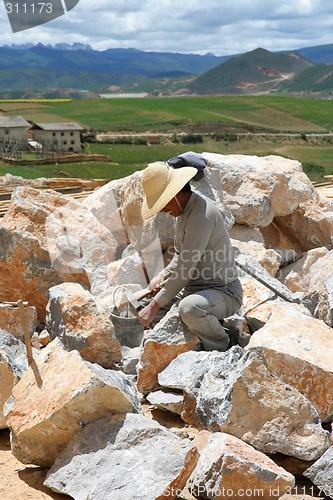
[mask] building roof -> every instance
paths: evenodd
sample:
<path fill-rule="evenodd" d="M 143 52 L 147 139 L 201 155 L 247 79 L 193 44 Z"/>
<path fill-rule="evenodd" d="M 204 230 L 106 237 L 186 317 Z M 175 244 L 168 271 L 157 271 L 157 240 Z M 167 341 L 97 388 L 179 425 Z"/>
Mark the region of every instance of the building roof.
<path fill-rule="evenodd" d="M 30 127 L 30 123 L 20 116 L 4 116 L 0 114 L 0 128 L 11 128 L 22 127 L 26 128 Z"/>
<path fill-rule="evenodd" d="M 140 98 L 147 97 L 148 95 L 148 93 L 114 93 L 110 94 L 100 94 L 98 95 L 102 98 Z"/>
<path fill-rule="evenodd" d="M 32 140 L 28 140 L 29 145 L 34 148 L 38 149 L 42 149 L 42 145 L 36 141 Z"/>
<path fill-rule="evenodd" d="M 83 130 L 83 127 L 78 124 L 73 122 L 68 122 L 70 123 L 34 123 L 31 128 L 34 129 L 39 129 L 47 131 L 66 131 Z"/>

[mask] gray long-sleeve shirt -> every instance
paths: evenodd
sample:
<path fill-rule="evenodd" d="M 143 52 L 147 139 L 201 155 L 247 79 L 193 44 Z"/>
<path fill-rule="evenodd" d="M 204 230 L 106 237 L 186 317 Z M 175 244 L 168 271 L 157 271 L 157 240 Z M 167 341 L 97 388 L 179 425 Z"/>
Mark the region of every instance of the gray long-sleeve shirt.
<path fill-rule="evenodd" d="M 168 278 L 167 282 L 154 298 L 158 304 L 162 307 L 175 297 L 180 290 L 186 286 L 201 288 L 215 288 L 222 287 L 238 278 L 237 270 L 235 265 L 233 249 L 221 213 L 212 202 L 193 192 L 183 213 L 177 217 L 175 232 L 175 254 L 170 263 L 160 274 Z"/>

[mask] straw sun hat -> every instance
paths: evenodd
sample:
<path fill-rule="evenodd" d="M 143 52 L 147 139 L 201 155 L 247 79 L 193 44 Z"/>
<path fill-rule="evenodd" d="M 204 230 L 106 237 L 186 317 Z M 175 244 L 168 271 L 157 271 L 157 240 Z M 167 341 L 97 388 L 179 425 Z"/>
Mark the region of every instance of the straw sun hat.
<path fill-rule="evenodd" d="M 185 167 L 174 169 L 165 162 L 155 162 L 148 164 L 142 175 L 142 185 L 146 196 L 143 202 L 142 209 L 142 214 L 144 218 L 149 218 L 161 211 L 171 200 L 176 195 L 177 195 L 189 180 L 193 178 L 197 173 L 197 169 L 193 167 Z"/>

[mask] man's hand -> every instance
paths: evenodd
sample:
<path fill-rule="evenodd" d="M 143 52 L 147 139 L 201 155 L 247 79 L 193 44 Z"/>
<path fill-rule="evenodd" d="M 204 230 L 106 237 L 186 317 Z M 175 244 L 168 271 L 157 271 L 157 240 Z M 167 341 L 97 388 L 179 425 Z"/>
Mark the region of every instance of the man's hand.
<path fill-rule="evenodd" d="M 157 313 L 160 308 L 159 304 L 153 299 L 151 302 L 138 313 L 138 317 L 140 321 L 145 327 L 145 328 L 149 329 L 151 323 L 155 317 Z"/>
<path fill-rule="evenodd" d="M 153 297 L 159 292 L 163 285 L 160 284 L 166 279 L 160 274 L 159 274 L 153 278 L 148 285 L 148 287 L 151 291 L 151 293 L 146 297 L 150 298 Z"/>

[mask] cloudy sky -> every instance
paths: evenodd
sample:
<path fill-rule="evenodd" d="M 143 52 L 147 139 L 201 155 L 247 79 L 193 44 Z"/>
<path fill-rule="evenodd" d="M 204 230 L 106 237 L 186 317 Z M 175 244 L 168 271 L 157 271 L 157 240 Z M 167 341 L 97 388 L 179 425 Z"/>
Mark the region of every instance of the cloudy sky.
<path fill-rule="evenodd" d="M 295 49 L 333 43 L 333 0 L 182 0 L 80 0 L 74 8 L 64 15 L 46 24 L 16 33 L 12 32 L 5 7 L 9 0 L 0 1 L 0 45 L 22 44 L 27 42 L 48 44 L 77 42 L 90 44 L 94 50 L 104 50 L 108 48 L 131 47 L 145 51 L 190 53 L 203 54 L 210 52 L 216 55 L 229 55 L 246 52 L 259 47 L 272 51 Z M 38 3 L 42 0 L 27 0 L 27 5 L 34 1 Z M 13 4 L 19 0 L 12 0 Z"/>

